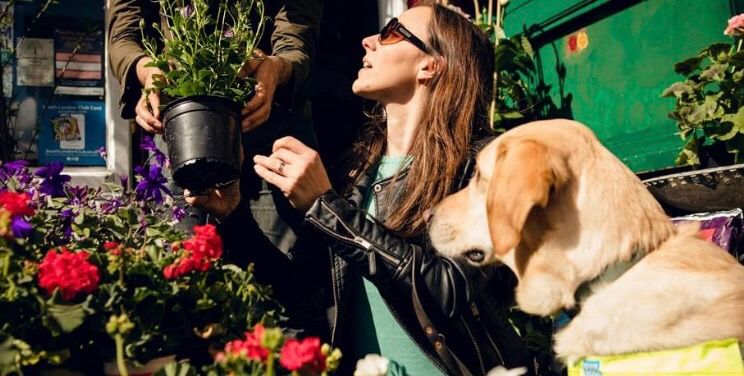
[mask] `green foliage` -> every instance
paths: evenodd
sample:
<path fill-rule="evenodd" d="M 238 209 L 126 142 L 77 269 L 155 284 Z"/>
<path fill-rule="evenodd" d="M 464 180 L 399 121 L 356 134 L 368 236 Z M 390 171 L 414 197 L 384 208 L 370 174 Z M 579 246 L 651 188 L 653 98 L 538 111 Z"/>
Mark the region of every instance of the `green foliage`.
<path fill-rule="evenodd" d="M 207 271 L 193 271 L 176 278 L 165 278 L 164 269 L 184 256 L 182 243 L 191 237 L 175 226 L 173 201 L 170 197 L 161 203 L 139 197 L 135 191 L 111 184 L 96 188 L 65 186 L 64 197 L 51 197 L 40 192 L 38 180 L 29 183 L 30 173 L 22 172 L 0 183 L 0 189 L 29 193 L 29 206 L 34 207 L 34 215 L 24 217 L 34 228 L 28 238 L 14 238 L 8 231 L 8 221 L 3 219 L 5 210 L 0 204 L 0 375 L 24 372 L 36 374 L 46 367 L 59 365 L 88 374 L 101 374 L 103 363 L 111 361 L 119 354 L 128 361 L 141 362 L 166 355 L 209 357 L 207 349 L 238 337 L 256 322 L 275 323 L 280 308 L 269 298 L 270 288 L 255 283 L 251 268 L 242 269 L 216 258 Z M 87 261 L 97 267 L 98 282 L 93 291 L 66 300 L 58 288 L 50 294 L 40 286 L 39 266 L 48 252 L 62 246 L 75 253 L 85 252 L 89 255 Z M 68 272 L 71 279 L 77 278 L 72 268 L 60 268 L 60 272 Z"/>
<path fill-rule="evenodd" d="M 215 13 L 211 12 L 210 6 L 206 0 L 159 0 L 161 11 L 167 21 L 168 31 L 162 30 L 158 24 L 153 24 L 165 46 L 159 49 L 158 41 L 146 38 L 144 30 L 146 25 L 142 21 L 141 26 L 145 49 L 152 60 L 147 66 L 159 68 L 164 74 L 155 77 L 154 87 L 168 96 L 174 98 L 201 95 L 212 95 L 230 98 L 238 103 L 244 103 L 252 93 L 253 82 L 247 75 L 244 68 L 248 59 L 252 56 L 264 29 L 264 8 L 262 0 L 252 0 L 220 1 Z M 258 12 L 260 21 L 258 25 L 252 25 L 251 16 L 254 12 Z"/>
<path fill-rule="evenodd" d="M 703 49 L 695 56 L 675 64 L 674 70 L 685 77 L 685 80 L 674 83 L 664 90 L 661 97 L 675 97 L 675 108 L 668 116 L 677 122 L 677 126 L 684 145 L 676 161 L 676 165 L 699 165 L 703 145 L 723 144 L 728 152 L 732 155 L 734 163 L 744 163 L 744 81 L 744 52 L 730 44 L 716 43 Z"/>
<path fill-rule="evenodd" d="M 489 20 L 485 9 L 475 18 L 474 23 L 487 34 L 494 46 L 494 84 L 490 110 L 490 124 L 494 130 L 502 132 L 521 124 L 537 120 L 562 116 L 566 116 L 564 107 L 568 108 L 571 99 L 570 95 L 562 98 L 561 109 L 555 105 L 550 94 L 551 86 L 544 83 L 540 76 L 535 52 L 528 38 L 523 35 L 517 35 L 507 38 L 502 27 L 504 11 L 499 11 L 501 20 L 494 16 Z M 565 68 L 559 64 L 559 78 L 563 79 L 565 75 Z"/>

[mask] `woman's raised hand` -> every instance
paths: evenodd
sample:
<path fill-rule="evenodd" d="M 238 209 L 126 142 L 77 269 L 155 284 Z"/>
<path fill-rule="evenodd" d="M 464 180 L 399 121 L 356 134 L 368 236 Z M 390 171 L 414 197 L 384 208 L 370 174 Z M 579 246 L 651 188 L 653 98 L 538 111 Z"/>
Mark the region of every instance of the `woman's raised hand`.
<path fill-rule="evenodd" d="M 307 146 L 295 138 L 287 136 L 279 139 L 274 142 L 272 155 L 268 156 L 256 155 L 253 160 L 255 164 L 254 169 L 258 175 L 281 190 L 295 208 L 304 212 L 308 210 L 315 200 L 331 188 L 331 184 L 318 152 Z"/>

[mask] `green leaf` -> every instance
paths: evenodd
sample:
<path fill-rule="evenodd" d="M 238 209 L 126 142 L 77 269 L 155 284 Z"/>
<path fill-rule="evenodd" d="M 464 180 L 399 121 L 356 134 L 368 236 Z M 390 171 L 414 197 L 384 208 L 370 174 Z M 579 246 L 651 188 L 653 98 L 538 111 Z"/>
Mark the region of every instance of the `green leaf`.
<path fill-rule="evenodd" d="M 692 93 L 692 87 L 686 82 L 676 82 L 667 88 L 662 92 L 661 97 L 680 97 L 684 93 Z"/>
<path fill-rule="evenodd" d="M 696 57 L 690 58 L 681 62 L 674 64 L 674 71 L 679 74 L 685 75 L 686 76 L 697 70 L 700 64 L 704 58 L 701 55 Z"/>
<path fill-rule="evenodd" d="M 698 152 L 698 141 L 695 137 L 691 137 L 684 146 L 680 152 L 677 159 L 675 160 L 675 164 L 679 166 L 688 165 L 699 165 L 700 163 Z"/>
<path fill-rule="evenodd" d="M 728 114 L 724 115 L 721 119 L 723 124 L 732 124 L 731 128 L 727 133 L 713 137 L 720 140 L 725 141 L 732 139 L 735 136 L 740 133 L 744 133 L 744 106 L 741 106 L 736 114 Z"/>
<path fill-rule="evenodd" d="M 153 376 L 197 376 L 196 369 L 187 363 L 173 361 L 167 364 L 162 368 L 153 374 Z"/>
<path fill-rule="evenodd" d="M 707 52 L 708 56 L 710 56 L 713 61 L 718 62 L 728 62 L 728 55 L 732 48 L 731 44 L 725 43 L 715 43 L 708 47 L 703 50 L 703 52 Z"/>
<path fill-rule="evenodd" d="M 714 81 L 719 82 L 723 81 L 725 77 L 726 69 L 728 69 L 728 64 L 723 64 L 717 63 L 712 65 L 700 73 L 700 78 L 707 81 Z"/>
<path fill-rule="evenodd" d="M 744 67 L 744 51 L 740 51 L 735 53 L 729 58 L 729 64 L 730 64 L 735 67 L 739 68 Z"/>
<path fill-rule="evenodd" d="M 50 304 L 47 307 L 47 311 L 51 316 L 59 325 L 64 332 L 71 332 L 81 325 L 84 321 L 86 315 L 95 312 L 87 306 L 91 299 L 92 295 L 89 295 L 88 299 L 82 303 L 74 305 Z"/>

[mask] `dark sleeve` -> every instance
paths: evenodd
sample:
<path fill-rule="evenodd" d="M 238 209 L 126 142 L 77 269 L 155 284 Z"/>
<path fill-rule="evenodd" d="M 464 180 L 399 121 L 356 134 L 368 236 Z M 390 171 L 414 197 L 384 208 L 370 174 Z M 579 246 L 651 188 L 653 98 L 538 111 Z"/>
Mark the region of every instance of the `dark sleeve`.
<path fill-rule="evenodd" d="M 107 8 L 108 30 L 108 40 L 109 60 L 112 71 L 118 81 L 122 91 L 119 102 L 122 117 L 129 119 L 135 117 L 134 108 L 141 94 L 141 85 L 137 79 L 135 69 L 137 61 L 146 55 L 141 40 L 140 20 L 144 19 L 147 26 L 158 20 L 158 12 L 157 3 L 146 0 L 111 0 Z"/>
<path fill-rule="evenodd" d="M 226 261 L 244 268 L 250 263 L 254 264 L 254 275 L 259 283 L 271 285 L 279 296 L 288 289 L 292 289 L 294 281 L 290 277 L 295 274 L 291 272 L 295 266 L 293 262 L 267 238 L 254 219 L 248 204 L 241 202 L 233 212 L 218 225 L 218 231 L 223 241 L 224 256 Z"/>
<path fill-rule="evenodd" d="M 306 84 L 309 74 L 312 59 L 315 55 L 316 47 L 323 4 L 323 0 L 287 0 L 274 18 L 274 29 L 271 36 L 272 50 L 273 55 L 280 57 L 289 62 L 292 67 L 292 75 L 288 84 L 292 87 L 288 92 L 292 95 L 292 104 L 297 93 L 302 91 Z"/>
<path fill-rule="evenodd" d="M 424 249 L 405 238 L 396 235 L 370 217 L 363 211 L 331 190 L 316 200 L 306 215 L 306 221 L 326 235 L 334 252 L 349 262 L 357 265 L 367 278 L 378 286 L 404 291 L 411 291 L 411 273 L 417 273 L 418 285 L 424 285 L 436 305 L 441 309 L 443 314 L 453 317 L 468 306 L 471 293 L 480 279 L 463 270 L 463 266 L 453 260 L 435 253 L 429 249 Z M 412 262 L 414 251 L 417 255 L 416 266 Z"/>

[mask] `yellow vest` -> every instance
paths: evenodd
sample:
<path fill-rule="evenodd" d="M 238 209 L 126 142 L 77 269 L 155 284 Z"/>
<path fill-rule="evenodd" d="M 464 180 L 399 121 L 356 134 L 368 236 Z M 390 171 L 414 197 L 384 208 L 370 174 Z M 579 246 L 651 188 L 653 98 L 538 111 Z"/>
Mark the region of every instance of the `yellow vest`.
<path fill-rule="evenodd" d="M 680 349 L 609 356 L 593 356 L 583 357 L 568 367 L 568 376 L 624 376 L 639 375 L 648 376 L 652 375 L 669 376 L 713 375 L 722 376 L 744 376 L 744 364 L 738 340 L 734 339 L 729 339 L 708 342 Z"/>

